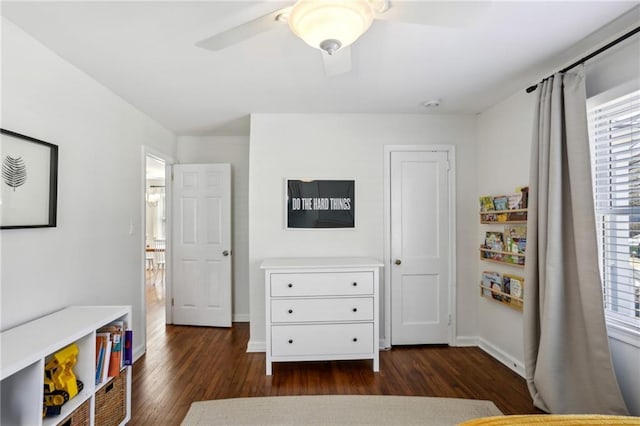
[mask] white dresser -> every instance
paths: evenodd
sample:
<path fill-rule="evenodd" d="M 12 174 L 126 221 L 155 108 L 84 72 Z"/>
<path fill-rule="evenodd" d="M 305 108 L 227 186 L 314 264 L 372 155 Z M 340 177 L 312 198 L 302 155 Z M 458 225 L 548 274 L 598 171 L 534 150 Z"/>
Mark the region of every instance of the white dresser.
<path fill-rule="evenodd" d="M 264 260 L 260 267 L 265 270 L 266 320 L 266 375 L 272 375 L 272 362 L 295 361 L 369 359 L 373 359 L 373 371 L 379 371 L 379 268 L 383 266 L 382 262 L 369 258 L 345 258 L 280 258 Z"/>

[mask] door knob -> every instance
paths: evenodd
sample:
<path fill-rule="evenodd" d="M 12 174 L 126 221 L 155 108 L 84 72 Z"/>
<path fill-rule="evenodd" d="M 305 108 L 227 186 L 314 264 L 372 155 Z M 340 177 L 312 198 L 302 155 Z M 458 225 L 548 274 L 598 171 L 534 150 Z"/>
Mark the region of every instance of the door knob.
<path fill-rule="evenodd" d="M 400 265 L 402 263 L 401 259 L 396 259 L 394 263 L 397 265 Z"/>
<path fill-rule="evenodd" d="M 224 250 L 222 253 L 225 257 L 229 255 L 229 251 L 228 250 Z"/>

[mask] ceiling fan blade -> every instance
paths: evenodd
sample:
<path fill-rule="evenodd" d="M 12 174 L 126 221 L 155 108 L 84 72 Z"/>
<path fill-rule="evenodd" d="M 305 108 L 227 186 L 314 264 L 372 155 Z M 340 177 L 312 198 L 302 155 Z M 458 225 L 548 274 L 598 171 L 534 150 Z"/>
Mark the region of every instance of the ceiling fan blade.
<path fill-rule="evenodd" d="M 330 77 L 342 74 L 351 71 L 352 66 L 351 59 L 351 46 L 347 46 L 342 48 L 330 55 L 322 50 L 321 52 L 326 76 Z"/>
<path fill-rule="evenodd" d="M 229 29 L 202 40 L 196 42 L 196 46 L 206 49 L 216 51 L 221 50 L 232 45 L 253 37 L 259 34 L 273 29 L 280 25 L 287 25 L 285 20 L 282 24 L 276 20 L 278 15 L 289 12 L 291 7 L 280 9 Z"/>
<path fill-rule="evenodd" d="M 464 27 L 472 24 L 479 19 L 480 16 L 489 9 L 492 1 L 393 1 L 388 10 L 383 13 L 376 15 L 376 19 L 426 25 L 452 27 Z"/>

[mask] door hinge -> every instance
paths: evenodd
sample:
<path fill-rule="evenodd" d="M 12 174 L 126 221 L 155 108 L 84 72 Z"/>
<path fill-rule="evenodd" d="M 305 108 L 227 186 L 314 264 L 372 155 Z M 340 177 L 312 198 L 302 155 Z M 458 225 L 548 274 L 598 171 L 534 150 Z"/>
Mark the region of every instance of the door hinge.
<path fill-rule="evenodd" d="M 171 181 L 174 181 L 174 173 L 172 169 L 171 174 Z"/>
<path fill-rule="evenodd" d="M 448 325 L 451 325 L 451 319 L 452 321 L 451 315 L 450 313 L 448 316 Z"/>
<path fill-rule="evenodd" d="M 171 305 L 173 308 L 174 304 L 174 298 L 172 298 L 171 301 Z"/>

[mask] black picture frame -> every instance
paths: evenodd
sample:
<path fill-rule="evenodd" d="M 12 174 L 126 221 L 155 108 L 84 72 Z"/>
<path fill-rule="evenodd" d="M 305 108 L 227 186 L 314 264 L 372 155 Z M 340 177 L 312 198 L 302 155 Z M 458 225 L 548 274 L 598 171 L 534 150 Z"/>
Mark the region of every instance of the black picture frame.
<path fill-rule="evenodd" d="M 57 227 L 57 191 L 58 169 L 58 146 L 48 142 L 5 129 L 0 129 L 0 197 L 2 201 L 0 215 L 0 229 L 42 228 L 47 227 Z"/>
<path fill-rule="evenodd" d="M 355 209 L 356 205 L 355 192 L 355 180 L 345 179 L 286 179 L 286 209 L 285 226 L 287 230 L 296 229 L 355 229 Z"/>

